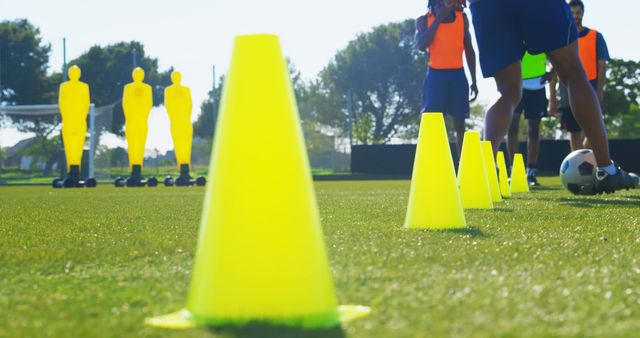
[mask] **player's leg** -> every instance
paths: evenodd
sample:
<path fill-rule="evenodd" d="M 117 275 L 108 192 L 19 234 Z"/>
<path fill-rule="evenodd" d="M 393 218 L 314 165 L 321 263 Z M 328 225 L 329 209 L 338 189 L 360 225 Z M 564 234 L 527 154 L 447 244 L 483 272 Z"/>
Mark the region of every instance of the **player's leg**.
<path fill-rule="evenodd" d="M 536 178 L 537 172 L 537 166 L 540 150 L 540 131 L 541 119 L 548 115 L 548 100 L 546 96 L 546 90 L 542 88 L 537 90 L 526 90 L 523 92 L 524 100 L 527 103 L 525 109 L 525 117 L 528 121 L 527 164 L 527 177 L 528 181 L 531 186 L 540 186 Z"/>
<path fill-rule="evenodd" d="M 458 155 L 460 158 L 463 143 L 464 141 L 464 135 L 466 131 L 466 120 L 467 119 L 463 118 L 454 117 L 453 119 L 455 132 L 456 134 L 456 144 Z"/>
<path fill-rule="evenodd" d="M 514 155 L 518 152 L 519 148 L 519 133 L 520 129 L 519 127 L 521 114 L 523 110 L 523 101 L 522 99 L 519 105 L 514 112 L 510 128 L 509 129 L 507 137 L 507 148 L 509 157 L 508 161 L 512 166 Z"/>
<path fill-rule="evenodd" d="M 567 3 L 561 0 L 519 1 L 517 9 L 520 28 L 528 50 L 534 54 L 545 52 L 558 73 L 561 80 L 568 90 L 570 103 L 576 119 L 588 137 L 592 141 L 598 166 L 608 166 L 611 162 L 608 145 L 601 113 L 595 94 L 588 81 L 579 54 L 577 36 L 577 31 L 571 12 Z"/>
<path fill-rule="evenodd" d="M 555 51 L 548 53 L 550 59 L 564 84 L 567 88 L 572 109 L 575 118 L 584 131 L 593 150 L 598 167 L 596 185 L 596 193 L 611 193 L 617 190 L 634 188 L 638 186 L 638 176 L 632 177 L 619 166 L 611 161 L 609 153 L 608 140 L 600 106 L 591 85 L 587 80 L 586 75 L 579 58 L 577 42 Z M 577 140 L 577 144 L 581 144 L 581 140 Z"/>
<path fill-rule="evenodd" d="M 495 154 L 510 128 L 513 116 L 513 112 L 522 98 L 521 62 L 517 61 L 499 72 L 495 77 L 497 88 L 500 96 L 494 104 L 488 109 L 485 120 L 485 139 L 491 141 Z"/>
<path fill-rule="evenodd" d="M 571 149 L 571 151 L 577 151 L 575 150 L 583 149 L 583 144 L 582 133 L 578 131 L 579 132 L 570 132 L 569 138 Z"/>
<path fill-rule="evenodd" d="M 423 102 L 422 113 L 440 113 L 447 114 L 451 113 L 447 109 L 447 102 L 448 88 L 445 71 L 439 70 L 429 69 L 424 82 L 423 91 Z"/>
<path fill-rule="evenodd" d="M 563 84 L 567 87 L 568 92 L 573 114 L 576 120 L 592 144 L 598 167 L 605 167 L 611 165 L 608 142 L 601 110 L 594 91 L 587 79 L 584 69 L 580 60 L 577 41 L 570 45 L 548 53 L 549 58 L 557 71 Z M 583 142 L 579 139 L 578 143 Z"/>
<path fill-rule="evenodd" d="M 581 144 L 581 134 L 582 130 L 580 126 L 575 119 L 571 110 L 571 108 L 561 108 L 558 110 L 560 121 L 560 130 L 568 132 L 571 151 L 582 149 Z"/>
<path fill-rule="evenodd" d="M 527 161 L 527 178 L 530 185 L 534 186 L 538 186 L 539 184 L 536 178 L 537 172 L 537 164 L 539 156 L 540 144 L 540 128 L 541 118 L 528 118 L 528 124 Z"/>
<path fill-rule="evenodd" d="M 447 91 L 445 79 L 443 76 L 443 70 L 438 70 L 430 69 L 427 73 L 424 83 L 423 90 L 423 102 L 422 113 L 446 113 L 446 95 Z"/>
<path fill-rule="evenodd" d="M 598 166 L 596 192 L 613 192 L 620 189 L 627 189 L 638 185 L 638 179 L 631 177 L 618 166 L 611 161 L 609 153 L 608 142 L 599 105 L 594 92 L 586 78 L 586 74 L 579 57 L 577 37 L 577 30 L 568 5 L 564 0 L 538 0 L 534 1 L 516 1 L 510 2 L 517 14 L 518 29 L 529 52 L 535 54 L 546 52 L 559 75 L 562 82 L 567 87 L 571 106 L 577 120 L 588 137 L 593 148 Z"/>
<path fill-rule="evenodd" d="M 521 99 L 522 87 L 521 60 L 525 50 L 521 33 L 518 26 L 516 13 L 512 2 L 502 0 L 484 0 L 471 3 L 471 8 L 475 33 L 480 56 L 480 63 L 484 77 L 494 77 L 501 97 L 487 110 L 485 122 L 485 139 L 492 141 L 494 156 L 507 133 L 511 124 L 513 112 Z"/>
<path fill-rule="evenodd" d="M 456 133 L 457 148 L 458 154 L 460 157 L 464 139 L 464 135 L 466 131 L 466 120 L 470 115 L 469 92 L 469 84 L 463 68 L 459 70 L 453 70 L 448 72 L 448 76 L 447 83 L 448 87 L 447 94 L 447 111 L 453 116 L 454 126 Z"/>

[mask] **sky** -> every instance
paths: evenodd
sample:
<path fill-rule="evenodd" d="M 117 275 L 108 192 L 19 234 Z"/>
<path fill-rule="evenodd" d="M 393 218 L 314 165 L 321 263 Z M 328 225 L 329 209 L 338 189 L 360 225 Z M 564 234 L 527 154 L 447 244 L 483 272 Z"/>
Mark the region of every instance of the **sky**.
<path fill-rule="evenodd" d="M 83 0 L 0 0 L 0 20 L 25 18 L 40 28 L 43 40 L 52 46 L 50 69 L 61 70 L 63 58 L 62 39 L 67 38 L 67 59 L 74 59 L 94 45 L 105 45 L 123 41 L 137 40 L 143 43 L 147 54 L 158 59 L 162 71 L 172 66 L 183 73 L 183 84 L 191 87 L 194 101 L 194 119 L 199 113 L 199 105 L 204 100 L 213 83 L 212 67 L 216 67 L 218 75 L 228 70 L 234 36 L 255 33 L 273 33 L 280 37 L 283 50 L 306 79 L 313 79 L 337 51 L 343 48 L 360 33 L 369 31 L 375 26 L 421 16 L 426 10 L 427 0 L 323 0 L 317 1 L 295 0 L 189 0 L 176 1 L 156 0 L 115 0 L 105 1 Z M 629 26 L 637 19 L 640 3 L 635 0 L 608 1 L 602 0 L 586 0 L 585 25 L 596 29 L 605 35 L 612 58 L 640 59 L 640 45 L 632 42 Z M 152 111 L 147 148 L 165 151 L 173 148 L 169 134 L 169 124 L 166 112 L 162 107 Z M 489 103 L 497 97 L 493 80 L 484 80 L 478 70 L 481 103 Z M 12 145 L 20 137 L 12 131 L 1 129 L 0 146 Z"/>

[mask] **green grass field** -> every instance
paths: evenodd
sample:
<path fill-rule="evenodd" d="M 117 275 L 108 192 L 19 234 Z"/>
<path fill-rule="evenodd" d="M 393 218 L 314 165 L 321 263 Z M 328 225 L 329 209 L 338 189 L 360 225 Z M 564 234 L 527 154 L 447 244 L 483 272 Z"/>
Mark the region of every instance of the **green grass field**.
<path fill-rule="evenodd" d="M 341 330 L 311 332 L 253 327 L 245 330 L 205 331 L 164 331 L 143 326 L 144 318 L 181 309 L 185 303 L 203 198 L 203 188 L 150 188 L 117 190 L 107 185 L 96 189 L 54 190 L 48 187 L 0 187 L 0 337 L 433 337 L 637 337 L 640 333 L 640 192 L 626 192 L 607 197 L 574 197 L 559 187 L 557 178 L 541 179 L 545 187 L 534 192 L 513 197 L 491 211 L 466 211 L 469 231 L 417 231 L 402 228 L 408 196 L 409 181 L 318 182 L 316 186 L 323 228 L 340 303 L 371 305 L 373 313 L 365 319 L 348 324 Z"/>

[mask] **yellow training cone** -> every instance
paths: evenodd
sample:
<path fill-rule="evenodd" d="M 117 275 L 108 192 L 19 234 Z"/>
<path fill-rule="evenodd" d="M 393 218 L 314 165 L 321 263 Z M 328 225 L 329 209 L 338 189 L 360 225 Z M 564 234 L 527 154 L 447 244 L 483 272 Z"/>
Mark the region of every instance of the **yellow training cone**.
<path fill-rule="evenodd" d="M 504 154 L 502 151 L 499 151 L 497 155 L 497 161 L 499 173 L 499 184 L 501 193 L 503 197 L 510 197 L 511 195 L 508 179 L 507 169 Z"/>
<path fill-rule="evenodd" d="M 493 154 L 493 149 L 491 141 L 482 141 L 481 143 L 483 150 L 483 158 L 485 163 L 486 171 L 488 176 L 489 184 L 492 196 L 492 200 L 494 203 L 503 201 L 499 186 L 495 162 Z"/>
<path fill-rule="evenodd" d="M 514 160 L 512 169 L 511 182 L 510 189 L 512 193 L 518 193 L 529 192 L 529 187 L 528 182 L 526 176 L 526 172 L 522 153 L 515 153 Z"/>
<path fill-rule="evenodd" d="M 468 209 L 493 209 L 493 205 L 489 183 L 480 140 L 480 135 L 478 132 L 470 131 L 465 133 L 458 173 L 458 179 L 463 208 Z"/>
<path fill-rule="evenodd" d="M 277 37 L 270 35 L 237 36 L 234 45 L 231 67 L 225 82 L 210 168 L 211 182 L 206 193 L 198 243 L 186 309 L 181 312 L 145 320 L 148 325 L 169 328 L 187 328 L 197 326 L 241 326 L 252 323 L 309 328 L 327 328 L 368 314 L 370 308 L 355 306 L 338 306 L 324 243 L 310 170 L 295 100 L 288 74 L 288 69 Z"/>
<path fill-rule="evenodd" d="M 467 226 L 456 181 L 455 171 L 443 117 L 441 113 L 428 113 L 422 115 L 413 172 L 409 202 L 405 223 L 405 227 L 412 228 L 444 229 L 463 228 Z"/>

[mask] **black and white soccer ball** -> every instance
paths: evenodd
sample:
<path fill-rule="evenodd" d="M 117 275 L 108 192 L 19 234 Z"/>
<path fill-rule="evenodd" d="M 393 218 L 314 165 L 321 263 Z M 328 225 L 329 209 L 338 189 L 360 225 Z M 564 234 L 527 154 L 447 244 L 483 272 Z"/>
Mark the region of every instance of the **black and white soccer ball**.
<path fill-rule="evenodd" d="M 595 195 L 595 185 L 597 165 L 593 151 L 588 149 L 583 149 L 581 150 L 577 150 L 569 154 L 563 161 L 560 168 L 560 175 L 564 187 L 572 193 L 576 195 Z"/>

